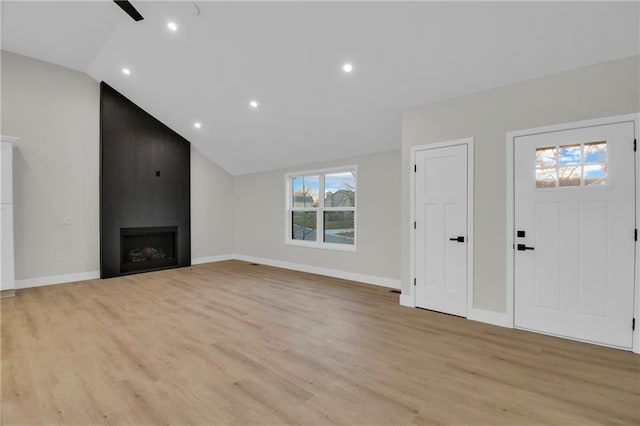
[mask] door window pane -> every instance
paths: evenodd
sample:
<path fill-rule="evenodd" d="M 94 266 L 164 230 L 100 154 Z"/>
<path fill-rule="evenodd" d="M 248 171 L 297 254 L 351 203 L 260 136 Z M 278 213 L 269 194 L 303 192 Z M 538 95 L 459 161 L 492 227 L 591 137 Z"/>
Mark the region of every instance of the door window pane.
<path fill-rule="evenodd" d="M 607 163 L 607 146 L 606 141 L 601 141 L 599 142 L 584 143 L 584 163 Z"/>
<path fill-rule="evenodd" d="M 568 145 L 560 146 L 559 151 L 559 156 L 558 161 L 560 165 L 567 165 L 580 164 L 581 160 L 581 144 L 576 144 L 574 145 Z"/>
<path fill-rule="evenodd" d="M 584 143 L 584 182 L 585 186 L 607 185 L 608 181 L 608 167 L 607 163 L 608 153 L 606 141 Z"/>
<path fill-rule="evenodd" d="M 355 235 L 354 220 L 354 211 L 324 211 L 324 242 L 342 244 L 354 244 Z"/>
<path fill-rule="evenodd" d="M 302 176 L 292 178 L 292 206 L 295 208 L 313 208 L 318 207 L 319 185 L 319 176 Z"/>
<path fill-rule="evenodd" d="M 584 169 L 584 181 L 585 185 L 606 185 L 608 176 L 607 171 L 607 164 L 585 164 Z"/>
<path fill-rule="evenodd" d="M 581 166 L 577 165 L 575 166 L 567 166 L 559 168 L 559 187 L 580 186 L 581 176 Z"/>
<path fill-rule="evenodd" d="M 543 148 L 536 148 L 536 168 L 540 169 L 551 168 L 556 167 L 556 147 L 545 147 Z"/>
<path fill-rule="evenodd" d="M 329 174 L 325 175 L 325 207 L 355 207 L 355 197 L 356 193 L 355 172 L 342 172 L 340 173 Z"/>
<path fill-rule="evenodd" d="M 300 240 L 317 241 L 317 234 L 316 230 L 317 226 L 316 215 L 316 211 L 292 211 L 292 228 L 291 233 L 293 240 Z"/>
<path fill-rule="evenodd" d="M 555 188 L 556 186 L 557 175 L 557 171 L 554 167 L 550 169 L 536 169 L 536 188 Z"/>

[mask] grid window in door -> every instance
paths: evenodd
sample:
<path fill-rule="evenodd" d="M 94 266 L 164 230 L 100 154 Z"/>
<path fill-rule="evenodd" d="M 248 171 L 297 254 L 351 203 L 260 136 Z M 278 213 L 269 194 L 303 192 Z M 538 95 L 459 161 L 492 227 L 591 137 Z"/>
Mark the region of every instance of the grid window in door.
<path fill-rule="evenodd" d="M 536 188 L 540 189 L 572 187 L 603 186 L 608 184 L 609 167 L 608 162 L 608 147 L 606 141 L 594 141 L 596 142 L 577 143 L 547 147 L 536 148 L 535 160 L 536 166 Z"/>

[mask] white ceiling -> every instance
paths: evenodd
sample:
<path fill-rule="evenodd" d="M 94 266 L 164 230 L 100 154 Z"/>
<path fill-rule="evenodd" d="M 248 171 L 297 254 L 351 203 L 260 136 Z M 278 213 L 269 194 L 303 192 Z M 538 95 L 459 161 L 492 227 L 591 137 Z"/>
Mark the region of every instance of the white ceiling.
<path fill-rule="evenodd" d="M 234 175 L 396 149 L 400 149 L 402 111 L 417 105 L 640 53 L 639 2 L 610 3 L 540 2 L 531 3 L 339 2 L 196 2 L 202 13 L 194 17 L 187 2 L 133 2 L 145 19 L 137 24 L 112 2 L 2 2 L 2 48 L 82 71 L 109 84 L 193 143 L 200 151 Z M 345 60 L 354 63 L 354 73 L 346 76 L 340 69 Z M 248 101 L 255 98 L 261 103 L 258 111 L 248 108 Z M 180 27 L 174 34 L 166 26 L 171 19 Z M 123 66 L 132 69 L 129 77 L 120 73 Z M 193 128 L 194 120 L 203 123 L 200 130 Z"/>

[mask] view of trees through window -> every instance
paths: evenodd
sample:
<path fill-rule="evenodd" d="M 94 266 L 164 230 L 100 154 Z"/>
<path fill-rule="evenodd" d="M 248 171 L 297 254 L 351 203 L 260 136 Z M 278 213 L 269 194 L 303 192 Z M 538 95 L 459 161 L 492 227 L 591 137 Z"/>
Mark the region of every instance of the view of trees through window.
<path fill-rule="evenodd" d="M 291 240 L 311 241 L 320 243 L 343 244 L 354 245 L 355 239 L 356 178 L 356 170 L 344 170 L 346 171 L 321 173 L 290 177 L 290 204 L 289 208 Z"/>
<path fill-rule="evenodd" d="M 547 188 L 593 186 L 602 186 L 608 184 L 607 141 L 595 141 L 597 142 L 576 143 L 572 144 L 538 148 L 536 150 L 536 188 Z"/>

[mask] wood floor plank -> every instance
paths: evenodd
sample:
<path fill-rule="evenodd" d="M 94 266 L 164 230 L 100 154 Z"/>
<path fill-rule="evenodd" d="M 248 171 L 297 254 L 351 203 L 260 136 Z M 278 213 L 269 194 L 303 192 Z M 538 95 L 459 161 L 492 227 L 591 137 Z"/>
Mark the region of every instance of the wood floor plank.
<path fill-rule="evenodd" d="M 631 353 L 522 331 L 501 328 L 446 315 L 399 306 L 398 295 L 383 288 L 237 261 L 230 261 L 106 280 L 93 280 L 17 291 L 17 297 L 1 299 L 1 424 L 6 425 L 79 425 L 342 424 L 372 425 L 381 424 L 443 425 L 640 424 L 640 356 Z"/>

